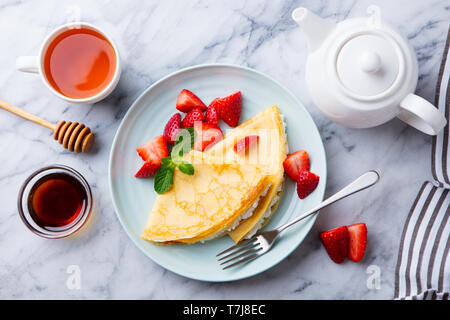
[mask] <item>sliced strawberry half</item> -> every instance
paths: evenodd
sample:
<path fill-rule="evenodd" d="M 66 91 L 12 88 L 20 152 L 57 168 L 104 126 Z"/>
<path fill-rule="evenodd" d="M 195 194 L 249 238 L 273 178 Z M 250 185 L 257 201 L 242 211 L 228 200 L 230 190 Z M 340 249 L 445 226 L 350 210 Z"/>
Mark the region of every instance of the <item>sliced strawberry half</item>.
<path fill-rule="evenodd" d="M 159 168 L 161 164 L 161 158 L 164 158 L 168 156 L 168 150 L 167 143 L 164 136 L 159 136 L 150 140 L 143 145 L 137 148 L 137 151 L 139 155 L 145 162 L 141 169 L 136 173 L 135 177 L 147 177 L 152 175 L 156 173 Z"/>
<path fill-rule="evenodd" d="M 319 182 L 320 177 L 317 175 L 311 172 L 304 169 L 303 169 L 301 170 L 300 170 L 297 182 L 297 193 L 300 199 L 302 199 L 306 198 L 309 194 L 313 192 L 317 186 Z"/>
<path fill-rule="evenodd" d="M 214 125 L 204 122 L 197 122 L 194 124 L 194 128 L 197 133 L 196 139 L 194 144 L 193 149 L 200 151 L 204 151 L 206 148 L 210 147 L 222 139 L 223 134 L 220 128 Z"/>
<path fill-rule="evenodd" d="M 164 137 L 162 136 L 157 136 L 146 143 L 137 148 L 137 151 L 141 158 L 145 161 L 149 161 L 154 156 L 155 156 L 160 159 L 168 156 L 168 150 L 167 143 Z"/>
<path fill-rule="evenodd" d="M 246 137 L 238 141 L 234 146 L 234 151 L 237 153 L 243 153 L 247 150 L 253 145 L 257 143 L 259 140 L 259 136 L 257 135 L 249 135 L 251 136 L 246 136 Z"/>
<path fill-rule="evenodd" d="M 341 227 L 326 231 L 320 233 L 321 240 L 329 256 L 334 262 L 339 264 L 343 262 L 347 256 L 349 243 L 349 232 L 346 226 Z"/>
<path fill-rule="evenodd" d="M 304 150 L 299 150 L 299 151 L 289 154 L 286 158 L 283 163 L 284 169 L 288 176 L 295 181 L 297 181 L 299 177 L 299 172 L 303 169 L 310 171 L 310 161 L 308 153 Z"/>
<path fill-rule="evenodd" d="M 348 255 L 349 259 L 355 262 L 359 261 L 363 258 L 366 246 L 367 240 L 367 229 L 366 224 L 362 223 L 359 223 L 348 226 L 349 238 L 349 246 Z"/>
<path fill-rule="evenodd" d="M 184 118 L 181 123 L 181 127 L 184 128 L 193 127 L 195 122 L 200 121 L 200 122 L 203 121 L 204 117 L 203 113 L 201 109 L 197 107 L 196 107 L 187 113 L 187 114 Z"/>
<path fill-rule="evenodd" d="M 196 107 L 200 108 L 203 111 L 207 109 L 206 105 L 193 93 L 189 90 L 183 89 L 180 93 L 177 99 L 176 106 L 177 109 L 182 112 L 187 113 Z"/>
<path fill-rule="evenodd" d="M 214 106 L 216 109 L 220 118 L 227 124 L 232 127 L 236 127 L 238 125 L 242 108 L 242 96 L 240 91 L 232 94 L 226 97 L 222 98 L 218 98 L 212 101 L 210 105 Z"/>
<path fill-rule="evenodd" d="M 179 113 L 175 113 L 169 120 L 166 125 L 164 129 L 163 135 L 167 142 L 173 144 L 175 141 L 175 139 L 180 130 L 181 122 L 181 116 Z"/>
<path fill-rule="evenodd" d="M 154 157 L 148 161 L 147 160 L 135 175 L 136 178 L 144 178 L 152 176 L 157 172 L 161 164 L 161 160 Z"/>
<path fill-rule="evenodd" d="M 206 122 L 217 126 L 219 123 L 219 116 L 217 108 L 212 102 L 207 108 L 205 118 Z"/>

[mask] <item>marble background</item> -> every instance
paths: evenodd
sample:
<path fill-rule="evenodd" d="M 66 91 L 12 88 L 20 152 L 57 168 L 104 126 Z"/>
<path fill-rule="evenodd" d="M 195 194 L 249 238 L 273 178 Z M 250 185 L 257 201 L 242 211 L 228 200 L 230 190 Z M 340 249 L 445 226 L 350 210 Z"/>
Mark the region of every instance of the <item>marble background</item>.
<path fill-rule="evenodd" d="M 431 178 L 430 165 L 431 138 L 395 120 L 376 128 L 362 130 L 350 129 L 334 124 L 322 116 L 312 103 L 304 83 L 306 45 L 303 33 L 290 17 L 292 10 L 303 5 L 324 17 L 337 20 L 364 15 L 368 4 L 375 3 L 381 7 L 383 17 L 409 38 L 418 55 L 420 75 L 417 93 L 432 101 L 446 34 L 450 19 L 450 0 L 388 0 L 270 1 L 143 1 L 34 1 L 0 0 L 0 98 L 56 123 L 63 118 L 87 123 L 98 136 L 93 152 L 85 155 L 75 155 L 63 150 L 51 137 L 48 130 L 0 110 L 0 298 L 35 299 L 39 298 L 150 299 L 210 299 L 214 298 L 263 299 L 389 299 L 393 297 L 394 272 L 402 224 L 422 182 Z M 107 166 L 111 143 L 120 121 L 131 104 L 143 90 L 160 78 L 183 67 L 212 62 L 232 63 L 257 69 L 277 79 L 299 97 L 314 118 L 325 144 L 329 170 L 327 194 L 333 193 L 358 174 L 368 169 L 377 168 L 383 172 L 382 182 L 371 190 L 343 201 L 323 211 L 303 244 L 283 262 L 266 272 L 252 278 L 231 283 L 204 283 L 183 278 L 165 270 L 155 264 L 136 248 L 122 229 L 113 210 L 108 187 Z M 111 34 L 118 45 L 123 63 L 123 73 L 117 88 L 109 98 L 94 105 L 74 105 L 61 100 L 47 91 L 37 76 L 15 71 L 15 57 L 36 54 L 43 39 L 52 29 L 64 23 L 77 11 L 83 20 L 99 25 Z M 19 186 L 32 171 L 52 163 L 66 164 L 79 170 L 92 185 L 97 208 L 88 228 L 77 236 L 62 240 L 47 240 L 34 236 L 22 223 L 15 208 Z M 318 238 L 318 231 L 361 221 L 368 225 L 369 235 L 367 252 L 360 263 L 345 262 L 339 266 L 330 261 Z M 66 285 L 68 265 L 79 265 L 81 272 L 81 290 L 69 290 Z M 379 290 L 366 288 L 368 265 L 378 265 L 381 271 L 381 286 Z"/>

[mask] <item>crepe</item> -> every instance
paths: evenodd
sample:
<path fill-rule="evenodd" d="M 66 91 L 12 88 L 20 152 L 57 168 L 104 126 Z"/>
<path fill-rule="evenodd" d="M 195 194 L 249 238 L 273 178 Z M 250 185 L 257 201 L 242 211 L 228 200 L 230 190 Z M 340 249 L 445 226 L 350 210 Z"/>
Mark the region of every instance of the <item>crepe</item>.
<path fill-rule="evenodd" d="M 270 186 L 265 196 L 260 199 L 258 206 L 253 212 L 252 216 L 244 220 L 234 229 L 227 234 L 237 243 L 244 238 L 249 238 L 267 224 L 277 207 L 282 193 L 284 177 L 283 161 L 285 160 L 287 152 L 287 145 L 284 122 L 277 106 L 274 105 L 244 122 L 240 125 L 226 134 L 223 140 L 216 144 L 205 152 L 219 158 L 223 162 L 236 162 L 255 165 L 265 173 L 269 175 Z M 237 154 L 234 150 L 234 146 L 236 142 L 248 135 L 259 135 L 258 147 L 251 147 L 246 154 Z"/>
<path fill-rule="evenodd" d="M 184 156 L 184 160 L 188 161 L 193 164 L 195 170 L 194 175 L 185 175 L 175 168 L 173 185 L 170 190 L 163 194 L 157 196 L 143 233 L 142 238 L 146 240 L 163 244 L 169 244 L 178 242 L 189 243 L 205 240 L 232 228 L 234 222 L 251 207 L 270 186 L 269 176 L 255 165 L 234 162 L 224 163 L 213 156 L 197 151 L 192 151 Z"/>

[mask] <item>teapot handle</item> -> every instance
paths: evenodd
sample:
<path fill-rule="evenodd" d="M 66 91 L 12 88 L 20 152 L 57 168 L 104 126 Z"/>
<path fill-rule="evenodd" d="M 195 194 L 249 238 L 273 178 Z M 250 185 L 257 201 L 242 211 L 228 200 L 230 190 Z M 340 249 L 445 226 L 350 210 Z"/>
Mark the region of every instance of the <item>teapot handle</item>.
<path fill-rule="evenodd" d="M 401 112 L 396 116 L 401 120 L 415 128 L 429 135 L 437 135 L 447 123 L 446 119 L 435 106 L 424 99 L 414 94 L 408 94 L 400 103 Z"/>

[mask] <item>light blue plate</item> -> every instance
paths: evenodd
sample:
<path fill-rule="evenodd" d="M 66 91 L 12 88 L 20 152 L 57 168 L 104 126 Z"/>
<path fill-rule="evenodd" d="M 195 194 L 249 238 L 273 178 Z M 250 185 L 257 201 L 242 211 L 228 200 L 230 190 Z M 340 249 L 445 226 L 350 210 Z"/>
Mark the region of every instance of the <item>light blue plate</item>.
<path fill-rule="evenodd" d="M 135 149 L 151 138 L 162 134 L 165 125 L 171 115 L 178 111 L 175 107 L 178 94 L 183 89 L 191 90 L 207 104 L 215 98 L 225 96 L 238 90 L 243 94 L 243 106 L 241 122 L 276 103 L 286 118 L 289 148 L 290 152 L 302 149 L 308 150 L 311 161 L 311 171 L 320 176 L 320 182 L 316 190 L 304 200 L 300 200 L 296 194 L 295 183 L 287 177 L 283 194 L 278 208 L 266 229 L 272 228 L 286 222 L 322 201 L 326 182 L 326 160 L 324 148 L 318 131 L 310 115 L 294 95 L 281 85 L 266 75 L 251 69 L 230 65 L 213 64 L 190 67 L 169 75 L 149 87 L 133 104 L 122 121 L 114 139 L 110 156 L 109 171 L 110 190 L 117 215 L 126 232 L 136 245 L 152 260 L 170 271 L 189 278 L 207 281 L 230 281 L 253 276 L 275 265 L 288 256 L 302 241 L 314 223 L 315 217 L 311 217 L 285 231 L 274 247 L 266 254 L 251 262 L 239 267 L 226 270 L 221 269 L 215 258 L 215 254 L 234 244 L 230 238 L 225 237 L 200 244 L 161 246 L 145 241 L 140 238 L 153 204 L 156 195 L 153 189 L 153 179 L 135 179 L 134 174 L 143 164 Z M 224 132 L 230 128 L 221 123 Z"/>

